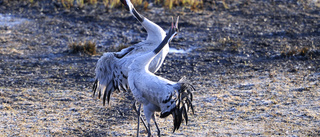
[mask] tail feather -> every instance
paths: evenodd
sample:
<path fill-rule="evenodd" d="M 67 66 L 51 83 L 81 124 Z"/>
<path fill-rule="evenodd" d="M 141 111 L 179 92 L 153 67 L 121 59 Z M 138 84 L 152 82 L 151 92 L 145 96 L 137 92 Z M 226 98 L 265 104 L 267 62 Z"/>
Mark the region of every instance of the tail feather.
<path fill-rule="evenodd" d="M 160 117 L 160 118 L 164 118 L 170 115 L 171 114 L 173 118 L 173 122 L 174 126 L 173 132 L 174 132 L 179 129 L 180 126 L 184 119 L 185 120 L 187 125 L 188 121 L 188 114 L 187 112 L 191 109 L 193 115 L 194 113 L 194 109 L 192 104 L 193 96 L 192 92 L 195 91 L 195 88 L 190 84 L 186 82 L 182 82 L 182 80 L 181 80 L 176 84 L 178 85 L 174 94 L 176 94 L 176 96 L 169 96 L 168 99 L 166 98 L 163 103 L 168 102 L 172 102 L 168 100 L 169 98 L 173 101 L 174 99 L 174 107 L 171 108 L 171 110 L 161 112 Z"/>
<path fill-rule="evenodd" d="M 191 109 L 193 115 L 194 113 L 194 109 L 192 105 L 193 96 L 192 91 L 195 91 L 195 89 L 191 84 L 184 82 L 181 81 L 181 80 L 177 83 L 180 84 L 180 88 L 178 90 L 178 98 L 176 98 L 176 107 L 172 111 L 171 113 L 173 117 L 174 127 L 173 132 L 175 132 L 175 130 L 178 130 L 180 126 L 184 119 L 185 120 L 187 125 L 188 121 L 188 116 L 187 112 Z"/>
<path fill-rule="evenodd" d="M 175 109 L 173 113 L 172 112 L 173 117 L 174 127 L 173 132 L 175 132 L 175 130 L 178 130 L 182 122 L 182 115 L 180 111 L 181 110 Z"/>
<path fill-rule="evenodd" d="M 186 122 L 186 126 L 188 122 L 188 118 L 187 111 L 190 109 L 185 109 L 188 108 L 188 106 L 186 107 L 186 103 L 184 108 L 183 106 L 182 108 L 183 108 L 181 112 L 183 112 L 183 115 Z"/>

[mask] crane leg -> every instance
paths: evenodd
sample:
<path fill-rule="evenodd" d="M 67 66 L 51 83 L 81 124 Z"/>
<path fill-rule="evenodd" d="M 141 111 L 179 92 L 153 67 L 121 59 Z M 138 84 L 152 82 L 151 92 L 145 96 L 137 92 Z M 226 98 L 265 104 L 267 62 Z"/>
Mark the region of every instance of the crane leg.
<path fill-rule="evenodd" d="M 156 133 L 158 133 L 158 137 L 162 136 L 160 134 L 160 130 L 156 122 L 157 121 L 154 121 L 158 132 Z"/>
<path fill-rule="evenodd" d="M 162 136 L 160 134 L 160 130 L 156 121 L 155 118 L 154 114 L 153 113 L 152 118 L 154 122 L 158 132 L 157 132 L 159 137 Z"/>
<path fill-rule="evenodd" d="M 141 116 L 140 113 L 141 105 L 140 103 L 139 108 L 137 111 L 136 104 L 136 100 L 133 104 L 132 108 L 133 106 L 133 108 L 136 112 L 138 116 L 138 131 L 139 133 L 139 118 L 140 118 L 147 131 L 148 131 L 148 127 L 146 126 L 145 122 Z M 137 134 L 138 137 L 138 133 Z"/>
<path fill-rule="evenodd" d="M 151 127 L 150 129 L 151 126 L 148 122 L 148 137 L 151 137 L 151 129 L 150 131 Z"/>
<path fill-rule="evenodd" d="M 138 122 L 137 133 L 137 137 L 139 137 L 139 129 L 140 117 L 140 113 L 141 105 L 140 103 L 137 113 L 138 111 Z"/>

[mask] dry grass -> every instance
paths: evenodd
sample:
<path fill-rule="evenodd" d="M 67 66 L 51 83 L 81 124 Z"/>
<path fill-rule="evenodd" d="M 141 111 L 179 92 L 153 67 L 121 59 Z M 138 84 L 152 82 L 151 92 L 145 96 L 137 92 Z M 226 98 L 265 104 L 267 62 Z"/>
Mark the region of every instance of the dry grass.
<path fill-rule="evenodd" d="M 251 135 L 262 135 L 264 136 L 279 135 L 285 136 L 290 135 L 316 135 L 318 131 L 316 121 L 320 120 L 319 112 L 312 103 L 320 104 L 315 97 L 319 97 L 319 89 L 315 88 L 315 83 L 308 80 L 305 81 L 304 77 L 310 75 L 306 72 L 292 74 L 275 69 L 271 72 L 277 76 L 270 78 L 268 73 L 266 72 L 259 74 L 255 72 L 249 72 L 220 76 L 220 80 L 211 84 L 220 85 L 217 87 L 213 87 L 211 92 L 203 91 L 207 94 L 207 98 L 201 95 L 196 95 L 199 102 L 197 109 L 198 108 L 205 112 L 198 115 L 197 119 L 206 123 L 211 123 L 214 127 L 207 125 L 208 129 L 210 127 L 214 130 L 214 134 L 223 135 L 242 135 L 246 136 Z"/>
<path fill-rule="evenodd" d="M 189 7 L 193 10 L 195 10 L 203 7 L 203 1 L 201 0 L 155 0 L 155 3 L 160 4 L 161 4 L 165 7 L 171 9 L 174 7 L 179 6 L 185 6 Z M 86 4 L 90 4 L 93 5 L 98 3 L 98 1 L 96 0 L 57 0 L 66 8 L 70 8 L 76 6 L 82 7 L 86 5 Z M 103 3 L 105 7 L 112 8 L 119 7 L 122 5 L 120 1 L 121 0 L 102 0 L 102 4 Z M 134 5 L 137 6 L 143 6 L 144 9 L 147 9 L 148 5 L 148 2 L 144 0 L 131 0 Z"/>
<path fill-rule="evenodd" d="M 319 90 L 316 85 L 311 79 L 320 77 L 305 72 L 299 73 L 290 73 L 282 72 L 281 69 L 275 68 L 271 70 L 274 76 L 271 79 L 268 72 L 256 73 L 258 72 L 239 72 L 238 74 L 220 75 L 214 77 L 219 79 L 215 81 L 208 81 L 203 79 L 206 77 L 195 77 L 200 81 L 194 81 L 194 84 L 198 90 L 194 96 L 195 115 L 190 115 L 190 121 L 188 125 L 183 124 L 180 130 L 173 134 L 172 132 L 171 117 L 165 119 L 161 119 L 156 115 L 163 136 L 228 136 L 232 135 L 251 136 L 289 136 L 293 135 L 302 136 L 314 136 L 319 134 L 318 123 L 320 119 L 318 105 Z M 28 88 L 1 88 L 0 92 L 2 101 L 4 100 L 0 106 L 2 118 L 0 121 L 1 125 L 5 125 L 0 132 L 4 135 L 24 135 L 29 136 L 40 135 L 55 135 L 59 136 L 72 135 L 107 136 L 132 136 L 136 134 L 136 124 L 137 120 L 134 113 L 130 107 L 132 102 L 128 101 L 125 94 L 121 93 L 113 94 L 111 106 L 103 107 L 101 101 L 93 98 L 89 87 L 79 91 L 72 89 L 66 90 L 50 88 L 46 89 Z M 210 82 L 210 86 L 204 88 L 202 82 Z M 144 128 L 141 128 L 141 135 L 146 135 Z M 310 77 L 304 79 L 305 74 Z M 155 127 L 153 126 L 153 133 L 155 133 Z M 215 87 L 212 85 L 220 85 Z"/>
<path fill-rule="evenodd" d="M 81 8 L 85 6 L 86 5 L 90 4 L 91 5 L 95 5 L 100 3 L 100 1 L 96 0 L 58 0 L 58 2 L 62 4 L 65 8 L 70 8 L 76 6 L 81 7 Z M 112 8 L 118 7 L 122 5 L 120 1 L 121 0 L 102 0 L 102 4 L 103 3 L 105 7 Z M 132 3 L 136 5 L 142 5 L 142 0 L 132 0 Z"/>
<path fill-rule="evenodd" d="M 161 76 L 170 78 L 180 77 L 180 74 L 191 75 L 190 80 L 197 90 L 194 94 L 194 102 L 195 114 L 190 116 L 188 126 L 183 123 L 179 131 L 172 133 L 172 117 L 161 119 L 156 115 L 162 136 L 319 136 L 320 110 L 320 95 L 319 50 L 316 59 L 312 60 L 286 59 L 272 59 L 254 60 L 235 61 L 235 63 L 228 63 L 228 58 L 223 56 L 224 50 L 237 51 L 244 47 L 248 48 L 245 40 L 229 37 L 214 40 L 217 44 L 209 55 L 206 49 L 184 54 L 169 54 L 159 73 L 163 71 Z M 91 87 L 94 80 L 94 67 L 99 56 L 76 56 L 48 54 L 63 52 L 68 41 L 64 39 L 64 43 L 52 44 L 53 42 L 62 40 L 59 33 L 40 33 L 39 35 L 50 35 L 44 38 L 34 39 L 34 35 L 38 35 L 35 30 L 31 34 L 24 32 L 25 28 L 15 30 L 14 35 L 1 40 L 4 46 L 0 50 L 2 59 L 0 72 L 1 76 L 0 99 L 0 136 L 132 136 L 136 135 L 137 121 L 136 115 L 132 108 L 132 96 L 128 93 L 116 93 L 112 95 L 110 106 L 103 107 L 101 100 L 92 97 Z M 309 56 L 318 49 L 317 37 L 315 37 L 316 46 L 299 47 L 283 50 L 284 56 Z M 88 52 L 86 48 L 77 48 L 85 45 L 86 42 L 68 44 L 71 50 L 83 53 Z M 214 45 L 200 38 L 193 41 L 185 39 L 188 43 L 197 42 L 199 46 L 203 44 Z M 283 49 L 270 46 L 266 51 L 273 50 L 279 53 Z M 121 50 L 126 45 L 115 45 L 112 49 Z M 30 46 L 31 40 L 38 41 L 40 46 Z M 195 36 L 199 34 L 194 32 L 195 28 L 189 28 L 189 32 Z M 141 136 L 147 135 L 141 123 Z M 156 136 L 156 129 L 152 124 L 152 133 Z M 203 27 L 199 24 L 191 27 L 198 28 Z M 60 50 L 46 51 L 58 47 Z M 248 49 L 255 50 L 256 45 Z M 76 30 L 83 28 L 82 24 Z M 42 29 L 27 26 L 27 28 Z M 212 57 L 211 60 L 202 59 Z M 66 32 L 65 37 L 71 34 Z M 101 41 L 105 38 L 96 38 Z M 36 51 L 40 54 L 33 55 Z M 216 33 L 228 33 L 220 31 Z M 33 49 L 35 52 L 27 52 Z M 220 59 L 222 63 L 216 63 Z M 38 28 L 41 24 L 36 24 Z M 183 31 L 188 31 L 188 27 Z"/>
<path fill-rule="evenodd" d="M 236 38 L 235 38 L 225 37 L 227 38 L 222 38 L 217 41 L 219 42 L 215 44 L 218 44 L 214 47 L 220 48 L 222 50 L 226 50 L 232 52 L 238 52 L 239 48 L 241 48 L 242 44 L 241 40 Z"/>
<path fill-rule="evenodd" d="M 122 43 L 121 44 L 110 46 L 110 49 L 109 47 L 108 52 L 118 52 L 125 48 L 129 47 L 131 45 L 127 45 Z"/>
<path fill-rule="evenodd" d="M 302 56 L 310 56 L 312 59 L 312 55 L 314 51 L 310 50 L 310 48 L 305 46 L 305 47 L 300 48 L 296 47 L 291 48 L 288 46 L 285 46 L 290 48 L 286 48 L 286 50 L 281 51 L 281 56 L 283 57 L 287 57 Z"/>
<path fill-rule="evenodd" d="M 304 5 L 302 6 L 306 9 L 308 9 L 313 6 L 314 6 L 319 8 L 320 6 L 320 1 L 318 0 L 297 0 L 298 3 L 302 5 Z"/>
<path fill-rule="evenodd" d="M 73 42 L 70 44 L 68 46 L 70 50 L 69 52 L 72 53 L 85 53 L 89 55 L 95 55 L 96 53 L 96 43 L 91 41 L 85 41 L 87 42 L 82 42 L 76 43 L 78 42 Z"/>
<path fill-rule="evenodd" d="M 192 10 L 197 10 L 195 9 L 203 8 L 203 1 L 201 0 L 156 0 L 156 3 L 160 3 L 160 4 L 164 5 L 164 7 L 171 9 L 174 7 L 178 6 L 182 6 L 186 7 L 187 6 L 191 7 Z"/>

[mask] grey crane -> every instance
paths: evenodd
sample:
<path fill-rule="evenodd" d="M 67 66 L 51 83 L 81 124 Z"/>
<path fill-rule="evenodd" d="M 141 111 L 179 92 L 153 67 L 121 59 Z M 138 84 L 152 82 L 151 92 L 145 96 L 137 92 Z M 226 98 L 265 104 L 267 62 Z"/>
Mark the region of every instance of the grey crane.
<path fill-rule="evenodd" d="M 141 103 L 143 106 L 143 111 L 145 115 L 148 127 L 144 124 L 148 132 L 148 136 L 151 136 L 150 124 L 150 120 L 153 120 L 158 131 L 158 136 L 160 136 L 160 130 L 156 122 L 154 114 L 156 112 L 160 112 L 160 118 L 165 118 L 171 114 L 173 117 L 173 121 L 174 127 L 173 131 L 178 130 L 180 126 L 184 119 L 187 125 L 188 119 L 188 115 L 187 113 L 190 108 L 194 114 L 194 110 L 192 104 L 192 97 L 193 99 L 192 91 L 195 90 L 193 86 L 182 79 L 177 82 L 171 81 L 156 75 L 148 69 L 152 61 L 159 53 L 165 45 L 171 41 L 173 37 L 177 35 L 178 31 L 178 17 L 176 23 L 176 24 L 172 26 L 163 41 L 159 45 L 159 46 L 152 51 L 135 58 L 129 67 L 128 80 L 131 91 L 136 101 L 140 103 L 137 111 L 138 117 L 138 121 L 137 136 L 139 136 L 139 126 Z"/>
<path fill-rule="evenodd" d="M 147 36 L 146 40 L 121 50 L 120 52 L 110 52 L 104 53 L 102 57 L 98 60 L 95 71 L 96 75 L 95 77 L 95 81 L 93 85 L 93 97 L 97 91 L 98 93 L 98 98 L 101 98 L 102 92 L 104 92 L 102 98 L 104 106 L 107 99 L 109 105 L 111 95 L 114 91 L 118 90 L 127 91 L 129 90 L 127 81 L 128 75 L 128 67 L 131 63 L 133 59 L 139 56 L 149 52 L 156 48 L 159 45 L 166 35 L 165 31 L 161 27 L 139 14 L 134 7 L 130 0 L 121 0 L 121 1 L 134 17 L 140 22 L 147 32 Z M 150 72 L 155 72 L 159 69 L 168 53 L 169 49 L 169 45 L 167 43 L 160 52 L 151 62 L 148 68 Z"/>

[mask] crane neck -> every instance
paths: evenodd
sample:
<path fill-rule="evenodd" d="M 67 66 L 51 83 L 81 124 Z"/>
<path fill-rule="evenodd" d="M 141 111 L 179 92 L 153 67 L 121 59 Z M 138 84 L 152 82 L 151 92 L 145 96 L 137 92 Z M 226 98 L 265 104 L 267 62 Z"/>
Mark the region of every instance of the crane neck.
<path fill-rule="evenodd" d="M 165 31 L 159 26 L 153 22 L 143 16 L 137 12 L 135 8 L 133 7 L 132 6 L 131 13 L 142 25 L 146 30 L 148 34 L 147 40 L 157 40 L 161 41 L 165 36 Z"/>
<path fill-rule="evenodd" d="M 133 7 L 131 11 L 131 12 L 138 21 L 142 23 L 144 20 L 144 16 L 143 16 L 137 12 L 135 8 Z"/>
<path fill-rule="evenodd" d="M 164 48 L 167 43 L 168 45 L 168 43 L 175 33 L 171 34 L 168 34 L 162 41 L 158 46 L 157 48 L 156 48 L 152 51 L 142 55 L 136 58 L 130 66 L 130 67 L 132 70 L 145 71 L 149 71 L 148 69 L 151 62 L 160 51 Z"/>
<path fill-rule="evenodd" d="M 154 49 L 153 53 L 157 55 L 163 48 L 165 45 L 169 43 L 170 39 L 172 36 L 173 35 L 167 35 L 162 41 L 156 49 Z"/>

